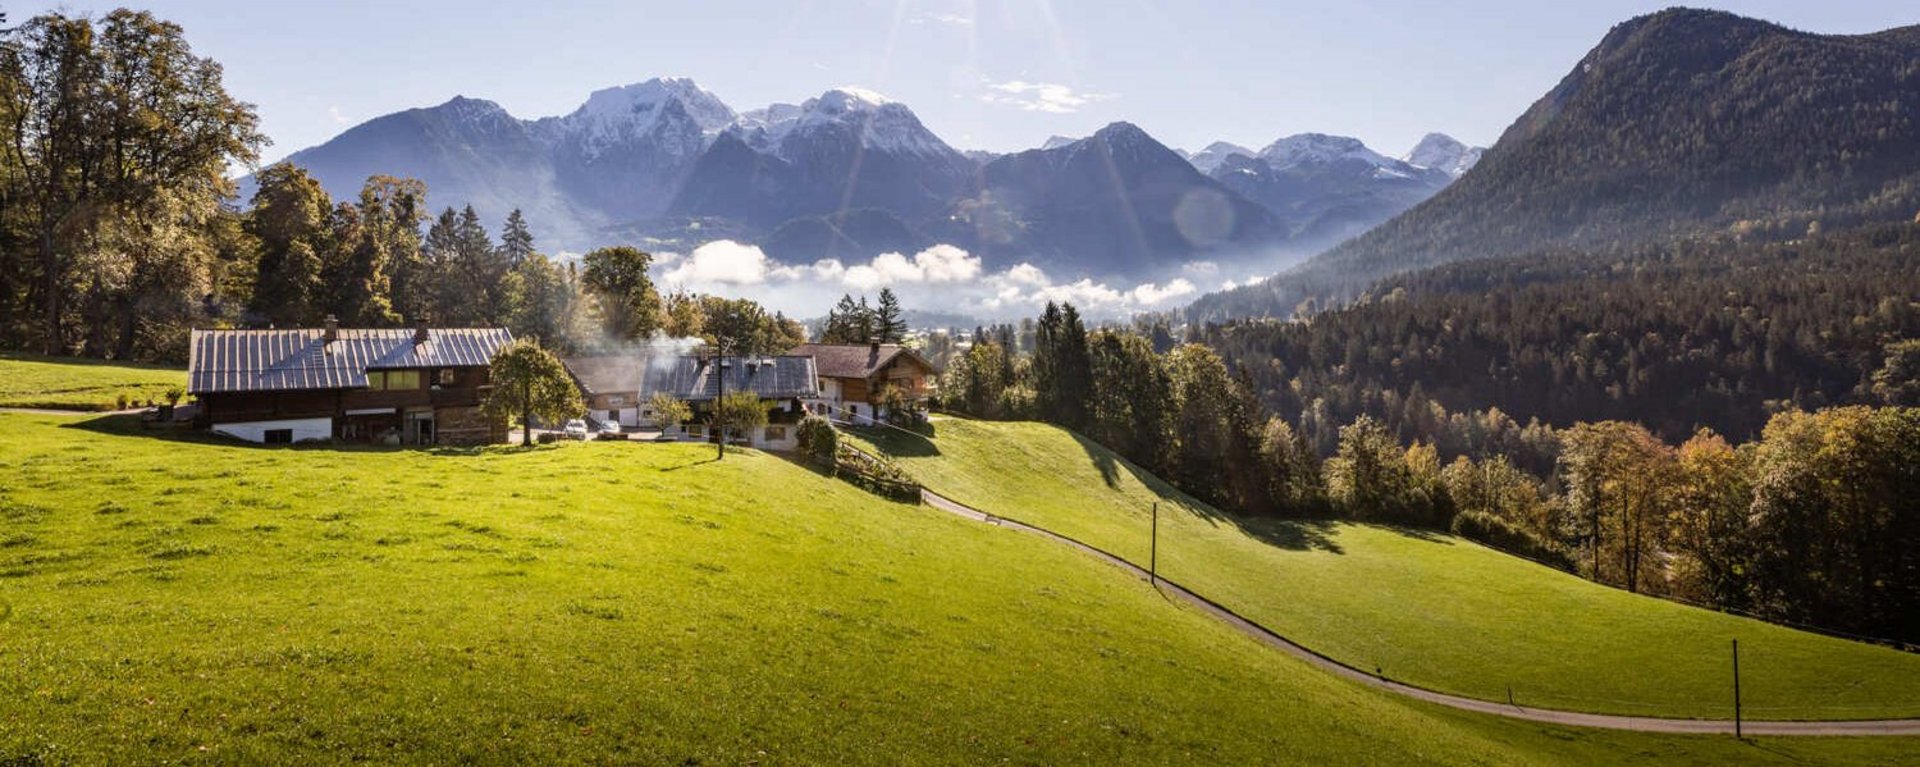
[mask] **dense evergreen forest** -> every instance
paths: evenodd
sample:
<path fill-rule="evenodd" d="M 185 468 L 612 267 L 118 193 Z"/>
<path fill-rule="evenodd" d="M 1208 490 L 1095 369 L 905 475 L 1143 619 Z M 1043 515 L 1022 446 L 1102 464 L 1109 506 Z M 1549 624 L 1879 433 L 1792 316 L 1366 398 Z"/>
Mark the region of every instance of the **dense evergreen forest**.
<path fill-rule="evenodd" d="M 1513 419 L 1568 426 L 1576 422 L 1615 419 L 1643 423 L 1668 440 L 1682 440 L 1702 426 L 1742 440 L 1756 437 L 1774 411 L 1885 401 L 1875 377 L 1899 374 L 1905 340 L 1920 337 L 1920 227 L 1919 222 L 1767 245 L 1747 245 L 1732 239 L 1641 247 L 1615 255 L 1561 253 L 1458 263 L 1384 280 L 1355 305 L 1292 322 L 1254 321 L 1198 328 L 1192 336 L 1219 351 L 1248 378 L 1265 405 L 1292 421 L 1305 420 L 1317 445 L 1330 445 L 1334 429 L 1364 413 L 1382 421 L 1401 439 L 1439 441 L 1450 455 L 1468 451 L 1448 424 L 1453 414 L 1496 410 Z"/>

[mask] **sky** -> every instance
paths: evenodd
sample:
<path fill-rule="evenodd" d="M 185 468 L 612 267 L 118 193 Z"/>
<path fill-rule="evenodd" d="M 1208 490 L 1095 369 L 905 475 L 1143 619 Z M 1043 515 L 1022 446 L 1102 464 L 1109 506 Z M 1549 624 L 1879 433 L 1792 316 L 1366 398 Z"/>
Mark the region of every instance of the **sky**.
<path fill-rule="evenodd" d="M 1220 139 L 1256 149 L 1304 131 L 1354 136 L 1390 157 L 1403 155 L 1427 132 L 1443 132 L 1474 145 L 1491 145 L 1513 119 L 1562 78 L 1616 23 L 1666 7 L 1671 0 L 1452 0 L 1182 0 L 767 0 L 545 0 L 153 0 L 146 8 L 182 25 L 194 50 L 224 64 L 227 90 L 254 105 L 273 144 L 260 158 L 267 163 L 319 143 L 362 121 L 405 109 L 440 104 L 457 95 L 493 100 L 521 119 L 567 114 L 596 90 L 665 76 L 690 77 L 739 111 L 802 101 L 835 87 L 862 86 L 909 105 L 928 127 L 957 148 L 1014 151 L 1039 146 L 1050 136 L 1082 137 L 1113 121 L 1129 120 L 1169 145 L 1194 151 Z M 908 306 L 996 320 L 1030 315 L 1047 300 L 1072 302 L 1093 319 L 1175 307 L 1205 293 L 1270 275 L 1281 262 L 1193 263 L 1160 283 L 1112 285 L 1023 263 L 995 272 L 963 249 L 941 243 L 920 251 L 800 264 L 777 263 L 754 245 L 717 239 L 683 253 L 654 252 L 658 281 L 667 287 L 751 298 L 799 317 L 817 317 L 843 292 L 862 294 L 890 285 Z M 1714 7 L 1820 33 L 1863 33 L 1920 22 L 1913 0 L 1720 0 Z M 104 13 L 117 3 L 72 0 L 59 7 L 71 13 Z M 15 22 L 52 6 L 3 5 Z"/>
<path fill-rule="evenodd" d="M 1357 136 L 1385 155 L 1402 155 L 1427 132 L 1440 131 L 1475 145 L 1489 145 L 1520 112 L 1561 78 L 1615 23 L 1669 5 L 1671 0 L 1620 0 L 1543 3 L 1536 0 L 1403 0 L 1290 2 L 1281 0 L 807 0 L 784 2 L 734 0 L 489 2 L 478 0 L 157 0 L 140 6 L 181 24 L 196 51 L 224 63 L 228 91 L 257 105 L 264 131 L 275 141 L 261 159 L 269 161 L 326 140 L 353 124 L 394 111 L 442 103 L 456 94 L 490 99 L 522 119 L 565 114 L 596 89 L 664 76 L 689 76 L 738 110 L 802 100 L 838 86 L 865 86 L 909 105 L 931 129 L 958 148 L 1010 151 L 1037 146 L 1051 135 L 1083 136 L 1112 121 L 1130 120 L 1169 145 L 1194 150 L 1219 139 L 1259 148 L 1286 134 L 1313 132 Z M 1727 0 L 1706 5 L 1822 33 L 1860 33 L 1920 22 L 1911 0 Z M 71 2 L 4 6 L 14 21 L 47 9 L 101 13 L 122 3 Z"/>

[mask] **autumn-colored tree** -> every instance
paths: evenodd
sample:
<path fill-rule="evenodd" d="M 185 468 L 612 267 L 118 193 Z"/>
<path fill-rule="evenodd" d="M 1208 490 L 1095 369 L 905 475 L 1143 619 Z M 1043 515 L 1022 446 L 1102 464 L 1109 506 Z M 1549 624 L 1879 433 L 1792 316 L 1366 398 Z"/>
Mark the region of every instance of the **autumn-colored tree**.
<path fill-rule="evenodd" d="M 515 340 L 496 354 L 490 365 L 491 389 L 482 407 L 489 416 L 504 421 L 517 417 L 523 429 L 523 445 L 532 445 L 532 424 L 537 420 L 551 424 L 583 416 L 585 408 L 579 389 L 558 358 L 532 340 Z"/>

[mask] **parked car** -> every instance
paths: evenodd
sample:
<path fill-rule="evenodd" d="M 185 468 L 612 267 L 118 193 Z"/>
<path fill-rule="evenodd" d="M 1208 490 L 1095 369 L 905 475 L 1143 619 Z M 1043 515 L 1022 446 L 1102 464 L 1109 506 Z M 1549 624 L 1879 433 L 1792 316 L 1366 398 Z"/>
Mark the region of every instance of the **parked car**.
<path fill-rule="evenodd" d="M 598 435 L 604 439 L 619 439 L 623 438 L 623 432 L 619 423 L 615 421 L 602 421 L 598 430 Z"/>
<path fill-rule="evenodd" d="M 586 422 L 582 419 L 571 419 L 564 424 L 563 432 L 569 439 L 586 440 L 589 434 Z"/>

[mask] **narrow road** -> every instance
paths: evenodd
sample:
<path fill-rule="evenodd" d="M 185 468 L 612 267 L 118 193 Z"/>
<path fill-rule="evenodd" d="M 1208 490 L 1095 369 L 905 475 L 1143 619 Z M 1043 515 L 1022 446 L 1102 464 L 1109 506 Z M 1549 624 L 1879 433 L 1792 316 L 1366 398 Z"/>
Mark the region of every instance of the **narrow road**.
<path fill-rule="evenodd" d="M 1733 720 L 1687 719 L 1611 715 L 1524 707 L 1437 692 L 1376 676 L 1332 659 L 1296 643 L 1170 580 L 1157 578 L 1158 589 L 1200 609 L 1259 642 L 1292 655 L 1329 673 L 1411 698 L 1463 710 L 1536 722 L 1606 729 L 1683 734 L 1734 734 Z M 1740 731 L 1747 735 L 1800 736 L 1920 736 L 1920 719 L 1892 720 L 1804 721 L 1743 721 Z M 1118 567 L 1143 580 L 1151 579 L 1149 571 L 1103 550 L 1052 531 L 985 513 L 924 489 L 921 498 L 928 506 L 978 521 L 1045 537 L 1078 549 Z"/>

